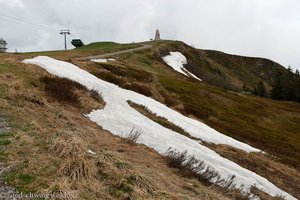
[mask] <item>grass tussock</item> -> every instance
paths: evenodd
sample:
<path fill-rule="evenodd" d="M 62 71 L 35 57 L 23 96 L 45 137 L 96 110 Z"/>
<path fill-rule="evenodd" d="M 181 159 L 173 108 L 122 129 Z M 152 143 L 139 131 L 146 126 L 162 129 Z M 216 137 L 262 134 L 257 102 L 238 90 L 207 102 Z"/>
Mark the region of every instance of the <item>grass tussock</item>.
<path fill-rule="evenodd" d="M 242 187 L 238 188 L 236 186 L 234 183 L 234 176 L 227 178 L 229 179 L 224 179 L 213 169 L 207 166 L 204 162 L 197 159 L 193 156 L 188 155 L 187 151 L 182 152 L 169 148 L 165 154 L 164 153 L 164 158 L 166 162 L 169 167 L 178 169 L 180 174 L 185 177 L 190 178 L 194 178 L 204 184 L 213 187 L 217 190 L 221 192 L 225 195 L 231 197 L 235 199 L 250 200 L 252 195 L 244 192 Z"/>
<path fill-rule="evenodd" d="M 79 96 L 76 92 L 76 89 L 84 89 L 84 86 L 80 85 L 80 84 L 65 78 L 53 77 L 52 77 L 45 76 L 41 78 L 41 80 L 45 85 L 45 90 L 49 96 L 60 102 L 64 102 L 69 103 L 73 105 L 80 105 L 80 101 Z"/>
<path fill-rule="evenodd" d="M 79 138 L 75 136 L 70 133 L 62 133 L 55 139 L 50 147 L 50 151 L 56 156 L 62 159 L 62 162 L 57 174 L 66 176 L 73 180 L 82 181 L 80 180 L 86 179 L 84 180 L 90 179 L 95 176 L 97 171 L 96 167 L 94 163 L 88 156 L 83 144 L 85 143 Z"/>
<path fill-rule="evenodd" d="M 132 145 L 136 144 L 138 140 L 142 133 L 142 130 L 133 128 L 127 133 L 123 134 L 122 135 L 123 140 L 131 145 Z"/>

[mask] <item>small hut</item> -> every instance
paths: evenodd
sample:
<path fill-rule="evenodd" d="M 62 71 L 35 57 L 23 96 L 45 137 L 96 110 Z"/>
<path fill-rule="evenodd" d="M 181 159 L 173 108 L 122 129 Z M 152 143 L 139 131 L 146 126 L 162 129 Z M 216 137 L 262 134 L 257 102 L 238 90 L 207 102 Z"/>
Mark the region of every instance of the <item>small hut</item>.
<path fill-rule="evenodd" d="M 7 50 L 6 46 L 7 44 L 5 40 L 4 41 L 2 37 L 0 40 L 0 54 L 2 52 L 6 52 L 6 48 Z"/>

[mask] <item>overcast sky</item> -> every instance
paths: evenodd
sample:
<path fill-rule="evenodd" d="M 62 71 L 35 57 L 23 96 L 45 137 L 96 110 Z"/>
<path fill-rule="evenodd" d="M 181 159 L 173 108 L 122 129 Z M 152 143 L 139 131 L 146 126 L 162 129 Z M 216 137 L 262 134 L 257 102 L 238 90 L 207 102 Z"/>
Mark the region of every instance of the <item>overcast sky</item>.
<path fill-rule="evenodd" d="M 291 65 L 293 69 L 300 68 L 300 0 L 151 0 L 27 0 L 0 0 L 0 34 L 8 43 L 8 51 L 32 51 L 64 49 L 63 38 L 58 32 L 65 28 L 70 29 L 72 35 L 68 36 L 69 42 L 73 38 L 81 38 L 85 44 L 96 41 L 135 42 L 148 40 L 154 37 L 155 29 L 160 29 L 162 39 L 168 39 L 181 40 L 200 49 L 214 49 L 234 54 L 263 57 L 271 59 L 285 66 Z"/>

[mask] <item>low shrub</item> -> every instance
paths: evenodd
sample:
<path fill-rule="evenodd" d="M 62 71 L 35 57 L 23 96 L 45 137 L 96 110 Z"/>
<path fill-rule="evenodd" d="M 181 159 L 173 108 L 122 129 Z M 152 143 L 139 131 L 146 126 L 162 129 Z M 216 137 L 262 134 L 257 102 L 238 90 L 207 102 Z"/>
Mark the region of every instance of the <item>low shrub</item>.
<path fill-rule="evenodd" d="M 178 103 L 176 99 L 165 92 L 161 90 L 160 92 L 159 90 L 160 95 L 164 98 L 164 102 L 167 106 L 172 107 L 178 105 Z"/>
<path fill-rule="evenodd" d="M 84 89 L 84 86 L 80 85 L 80 84 L 65 78 L 55 77 L 50 77 L 46 76 L 41 78 L 42 81 L 45 85 L 45 90 L 49 96 L 50 96 L 60 102 L 66 102 L 74 105 L 78 105 L 80 104 L 80 100 L 78 94 L 76 94 L 75 90 L 78 89 Z"/>
<path fill-rule="evenodd" d="M 124 84 L 124 80 L 121 80 L 123 79 L 117 77 L 116 75 L 109 73 L 103 72 L 99 72 L 101 73 L 93 73 L 95 76 L 103 80 L 117 85 L 120 86 Z"/>
<path fill-rule="evenodd" d="M 140 94 L 142 94 L 148 97 L 151 97 L 152 95 L 151 89 L 148 86 L 136 84 L 137 83 L 131 83 L 133 84 L 128 84 L 122 85 L 123 88 L 134 91 Z"/>
<path fill-rule="evenodd" d="M 199 108 L 195 106 L 190 104 L 184 103 L 184 111 L 186 114 L 190 114 L 201 119 L 206 119 L 208 118 L 210 114 L 208 110 L 207 112 L 207 109 L 199 109 Z"/>

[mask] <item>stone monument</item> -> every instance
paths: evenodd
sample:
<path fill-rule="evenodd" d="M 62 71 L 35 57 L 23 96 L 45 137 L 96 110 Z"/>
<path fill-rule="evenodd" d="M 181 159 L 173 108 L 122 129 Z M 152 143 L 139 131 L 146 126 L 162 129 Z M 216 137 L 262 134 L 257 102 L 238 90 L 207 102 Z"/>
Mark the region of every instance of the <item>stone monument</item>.
<path fill-rule="evenodd" d="M 153 40 L 160 40 L 161 38 L 160 37 L 160 33 L 158 29 L 157 28 L 155 35 L 155 39 Z"/>

